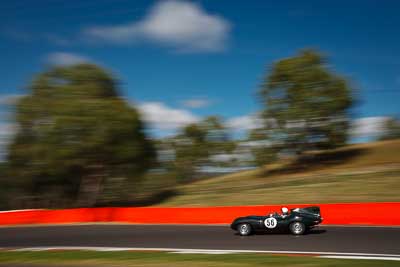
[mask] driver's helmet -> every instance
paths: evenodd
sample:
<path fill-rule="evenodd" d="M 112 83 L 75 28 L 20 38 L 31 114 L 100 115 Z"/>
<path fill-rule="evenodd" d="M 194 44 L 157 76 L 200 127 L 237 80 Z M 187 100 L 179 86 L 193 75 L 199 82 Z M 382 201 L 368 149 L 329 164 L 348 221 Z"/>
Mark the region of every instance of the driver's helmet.
<path fill-rule="evenodd" d="M 289 208 L 283 207 L 281 209 L 283 215 L 288 215 L 289 210 L 287 209 Z"/>

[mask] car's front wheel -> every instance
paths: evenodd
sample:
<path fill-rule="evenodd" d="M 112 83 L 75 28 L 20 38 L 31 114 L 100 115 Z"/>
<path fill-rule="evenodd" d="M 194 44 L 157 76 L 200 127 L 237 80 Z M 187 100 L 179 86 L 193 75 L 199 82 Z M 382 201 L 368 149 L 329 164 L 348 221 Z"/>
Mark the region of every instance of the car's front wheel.
<path fill-rule="evenodd" d="M 305 233 L 306 229 L 305 225 L 301 222 L 294 222 L 290 224 L 289 228 L 291 233 L 295 235 L 301 235 Z"/>
<path fill-rule="evenodd" d="M 243 224 L 239 224 L 237 229 L 238 229 L 239 234 L 242 236 L 247 236 L 251 234 L 252 230 L 251 226 L 249 225 L 251 224 L 245 223 L 241 223 Z"/>

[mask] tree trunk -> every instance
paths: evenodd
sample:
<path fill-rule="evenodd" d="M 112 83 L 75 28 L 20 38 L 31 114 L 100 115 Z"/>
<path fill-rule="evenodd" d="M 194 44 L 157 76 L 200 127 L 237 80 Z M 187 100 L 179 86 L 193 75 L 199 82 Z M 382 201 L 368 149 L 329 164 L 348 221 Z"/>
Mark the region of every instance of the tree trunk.
<path fill-rule="evenodd" d="M 99 164 L 100 165 L 92 165 L 88 167 L 88 174 L 83 176 L 81 180 L 77 204 L 80 207 L 93 207 L 97 202 L 97 200 L 101 193 L 104 179 L 105 175 L 104 170 L 104 166 Z"/>

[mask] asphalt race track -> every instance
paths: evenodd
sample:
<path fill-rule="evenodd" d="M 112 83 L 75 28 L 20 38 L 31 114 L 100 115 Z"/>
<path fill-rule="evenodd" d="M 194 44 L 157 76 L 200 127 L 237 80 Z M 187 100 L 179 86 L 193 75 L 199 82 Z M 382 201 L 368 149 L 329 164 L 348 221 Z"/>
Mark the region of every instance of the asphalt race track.
<path fill-rule="evenodd" d="M 324 252 L 353 253 L 363 253 L 400 254 L 400 228 L 366 227 L 320 227 L 304 236 L 294 236 L 289 234 L 257 235 L 242 237 L 236 234 L 227 226 L 150 225 L 74 225 L 68 226 L 4 227 L 0 228 L 0 248 L 9 248 L 67 246 L 126 247 L 155 248 L 216 249 L 241 250 L 258 250 Z"/>

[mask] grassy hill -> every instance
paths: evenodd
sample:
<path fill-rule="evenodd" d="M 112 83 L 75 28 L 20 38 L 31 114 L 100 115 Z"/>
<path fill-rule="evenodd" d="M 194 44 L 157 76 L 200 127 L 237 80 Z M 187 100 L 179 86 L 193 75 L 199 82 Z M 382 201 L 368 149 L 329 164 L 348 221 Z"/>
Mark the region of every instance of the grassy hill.
<path fill-rule="evenodd" d="M 294 160 L 288 159 L 276 164 L 255 170 L 236 173 L 207 179 L 180 186 L 177 190 L 177 195 L 168 199 L 159 205 L 166 206 L 212 206 L 245 205 L 313 203 L 364 202 L 374 201 L 378 202 L 391 201 L 400 201 L 400 140 L 352 145 L 335 151 L 310 153 L 300 159 Z"/>

